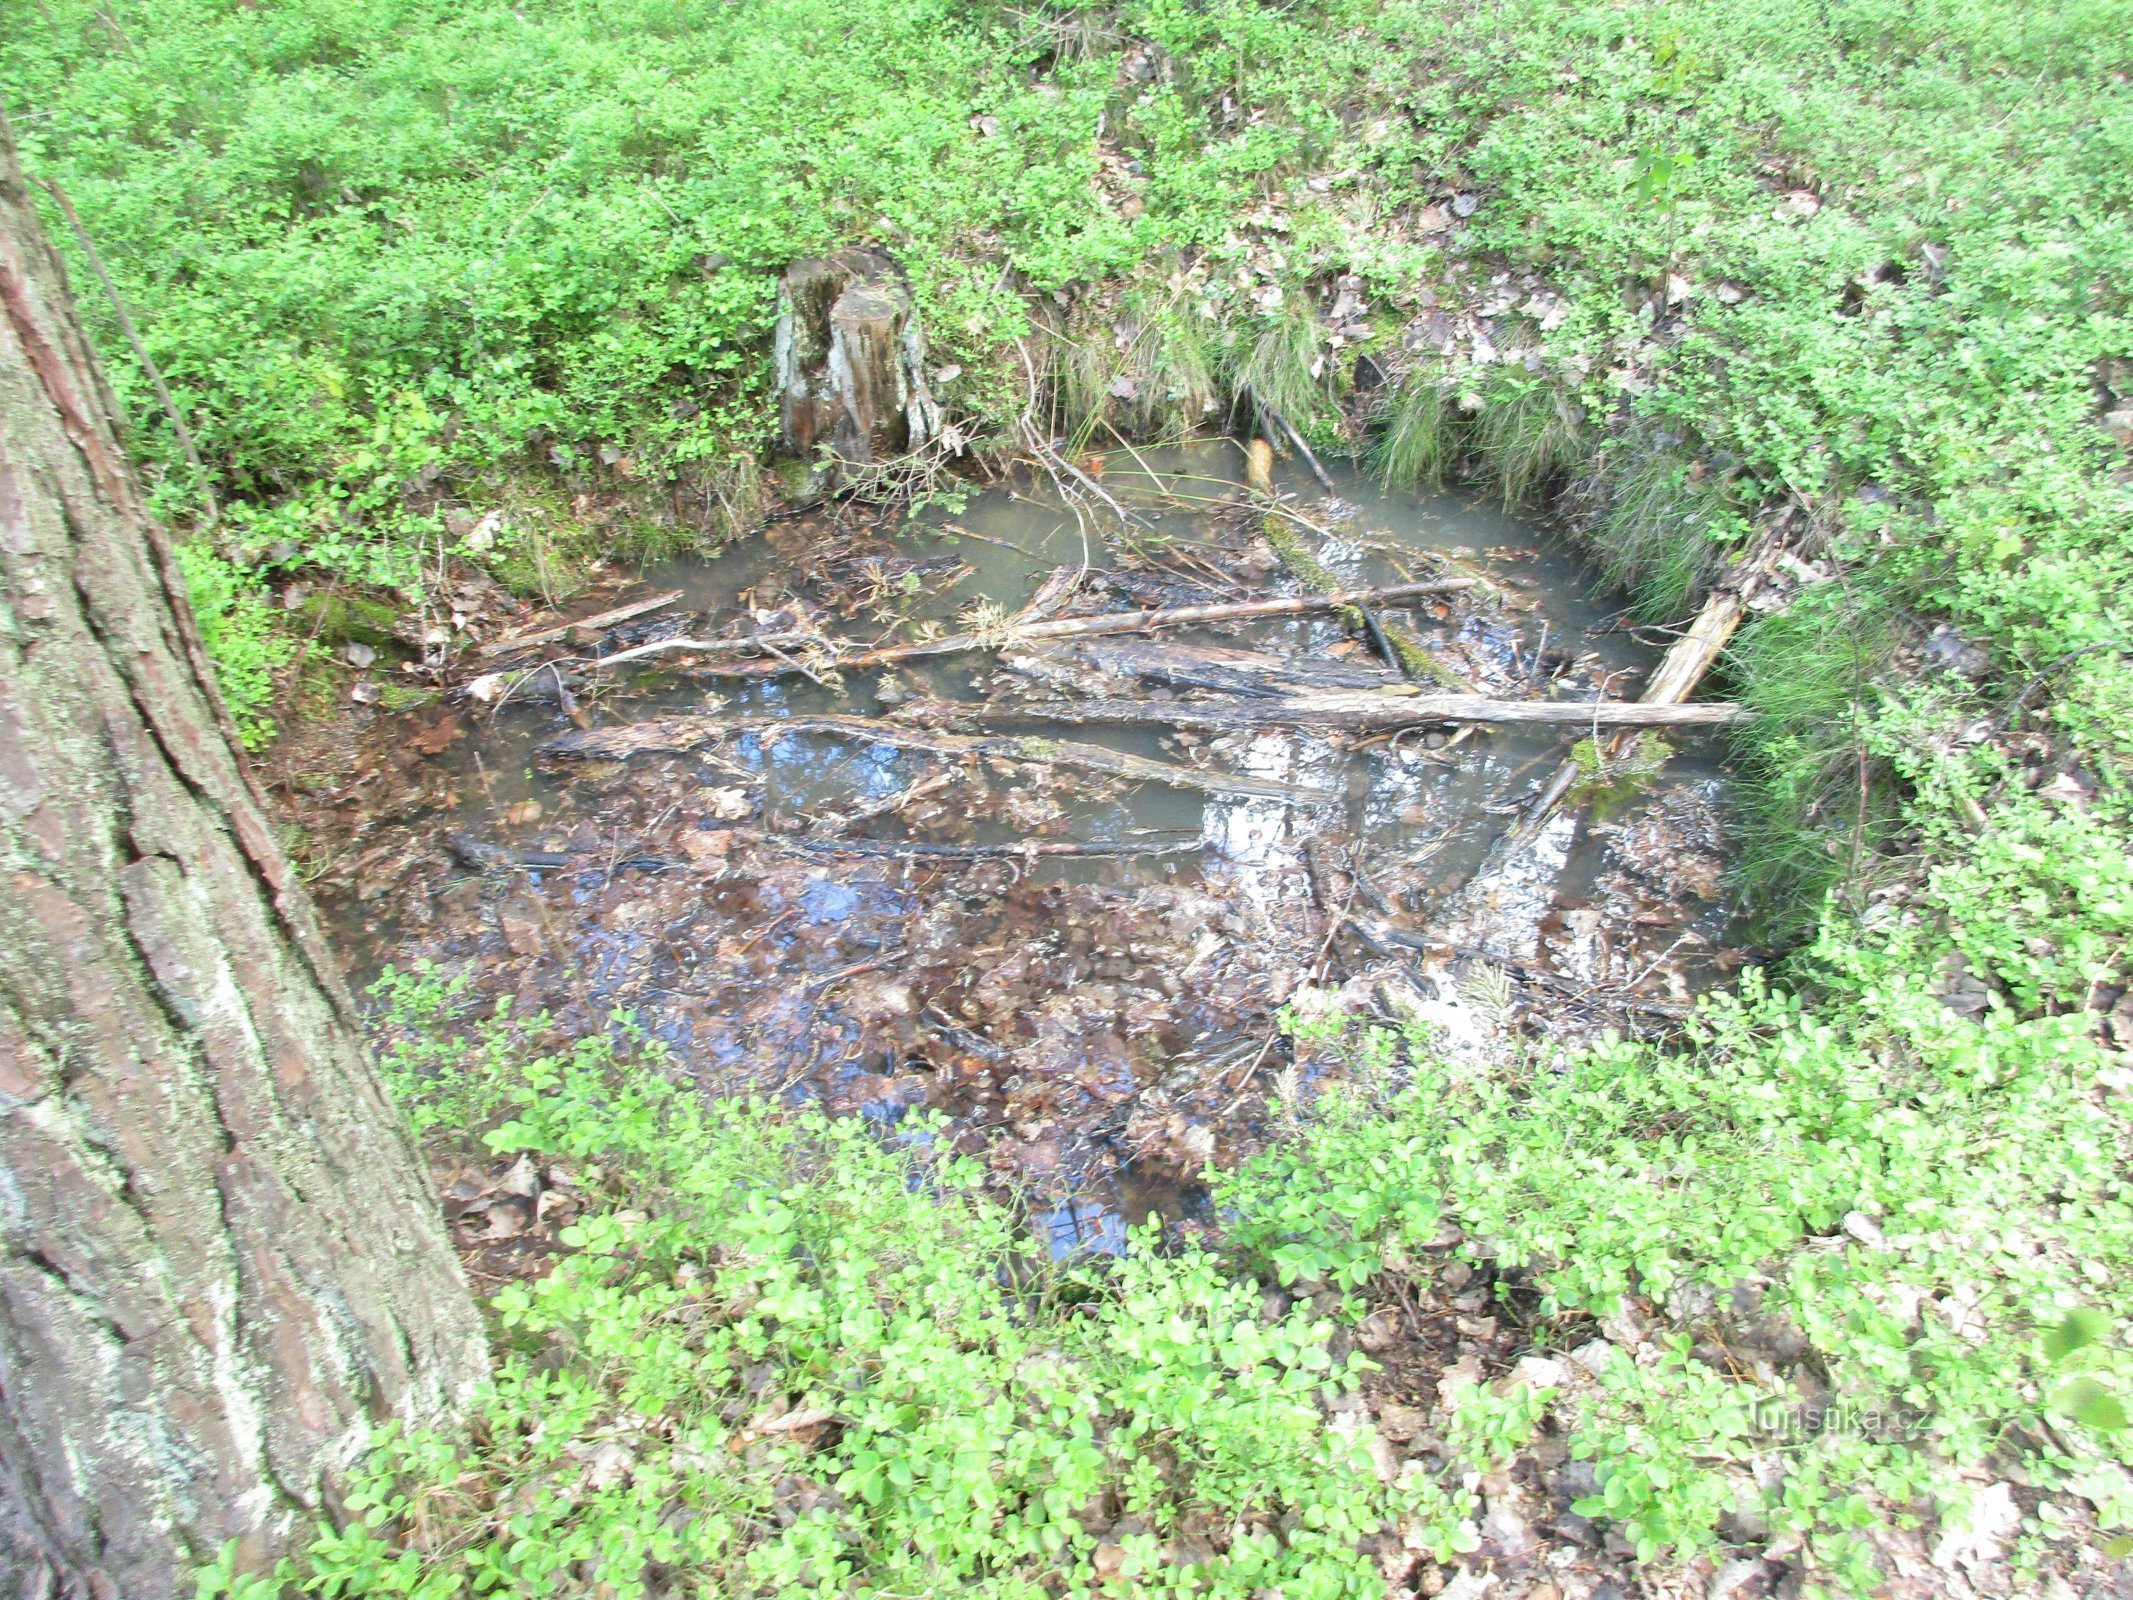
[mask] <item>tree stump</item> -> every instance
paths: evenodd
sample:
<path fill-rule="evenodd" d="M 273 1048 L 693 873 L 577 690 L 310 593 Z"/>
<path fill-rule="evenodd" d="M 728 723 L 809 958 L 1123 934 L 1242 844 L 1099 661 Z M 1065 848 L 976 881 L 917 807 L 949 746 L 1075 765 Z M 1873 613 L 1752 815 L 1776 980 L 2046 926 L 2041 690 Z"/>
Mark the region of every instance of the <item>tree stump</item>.
<path fill-rule="evenodd" d="M 827 257 L 796 260 L 781 279 L 775 349 L 785 449 L 804 462 L 817 462 L 825 446 L 848 477 L 848 469 L 892 461 L 923 444 L 938 431 L 938 413 L 924 380 L 925 344 L 908 282 L 893 259 L 874 250 L 852 249 Z"/>

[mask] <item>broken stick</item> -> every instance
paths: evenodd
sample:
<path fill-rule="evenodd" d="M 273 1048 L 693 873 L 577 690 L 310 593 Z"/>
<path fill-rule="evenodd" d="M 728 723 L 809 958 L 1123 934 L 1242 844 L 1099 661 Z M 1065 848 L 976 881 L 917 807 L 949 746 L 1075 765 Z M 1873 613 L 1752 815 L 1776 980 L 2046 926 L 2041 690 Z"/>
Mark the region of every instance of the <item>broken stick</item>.
<path fill-rule="evenodd" d="M 810 666 L 818 671 L 869 668 L 897 661 L 979 650 L 1010 647 L 1034 640 L 1144 631 L 1153 628 L 1296 614 L 1357 604 L 1376 604 L 1463 591 L 1474 586 L 1472 579 L 1452 578 L 1374 588 L 1250 601 L 1217 603 L 1075 617 L 1008 625 L 997 633 L 963 633 L 923 642 L 860 649 L 839 656 L 836 641 L 826 641 L 831 652 L 825 659 L 750 661 L 706 668 L 707 672 L 728 676 L 767 676 L 799 671 Z"/>
<path fill-rule="evenodd" d="M 1278 523 L 1277 518 L 1296 520 L 1273 498 L 1271 480 L 1272 444 L 1263 437 L 1252 439 L 1247 448 L 1248 487 L 1262 502 L 1261 532 L 1286 568 L 1308 589 L 1330 597 L 1339 589 L 1339 580 L 1303 543 L 1294 531 Z M 1435 658 L 1414 634 L 1402 628 L 1388 626 L 1364 601 L 1345 601 L 1334 607 L 1350 629 L 1363 633 L 1390 665 L 1411 681 L 1433 681 L 1446 688 L 1474 694 L 1474 685 Z M 1328 488 L 1332 485 L 1312 457 L 1312 465 Z M 1299 448 L 1307 449 L 1291 429 Z"/>
<path fill-rule="evenodd" d="M 1232 694 L 1277 695 L 1317 690 L 1362 690 L 1391 688 L 1405 681 L 1396 671 L 1367 662 L 1278 656 L 1226 647 L 1173 642 L 1151 638 L 1104 638 L 1037 645 L 1002 658 L 1007 670 L 1071 682 L 1093 675 L 1140 680 L 1177 688 L 1203 689 Z"/>
<path fill-rule="evenodd" d="M 931 726 L 958 727 L 980 722 L 1037 721 L 1073 725 L 1149 725 L 1232 731 L 1278 726 L 1365 732 L 1439 723 L 1522 724 L 1578 729 L 1667 726 L 1715 726 L 1740 721 L 1746 714 L 1732 703 L 1657 704 L 1619 701 L 1512 701 L 1458 694 L 1342 692 L 1196 701 L 1057 701 L 1010 705 L 934 701 L 913 703 L 899 711 L 899 717 Z"/>
<path fill-rule="evenodd" d="M 814 853 L 909 858 L 974 860 L 1045 858 L 1096 858 L 1187 853 L 1201 849 L 1205 840 L 1196 837 L 1189 840 L 1096 842 L 1049 840 L 984 845 L 885 840 L 845 840 L 808 837 L 796 840 L 800 847 Z"/>

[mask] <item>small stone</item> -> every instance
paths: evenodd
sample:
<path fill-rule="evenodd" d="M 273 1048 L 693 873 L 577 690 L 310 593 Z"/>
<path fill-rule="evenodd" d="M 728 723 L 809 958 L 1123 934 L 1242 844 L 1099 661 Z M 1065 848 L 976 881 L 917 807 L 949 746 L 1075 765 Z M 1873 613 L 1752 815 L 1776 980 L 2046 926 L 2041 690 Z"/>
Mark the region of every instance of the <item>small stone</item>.
<path fill-rule="evenodd" d="M 683 834 L 680 841 L 683 852 L 694 861 L 723 860 L 731 850 L 732 836 L 730 830 L 704 830 L 698 829 Z"/>
<path fill-rule="evenodd" d="M 1563 1363 L 1546 1357 L 1528 1356 L 1517 1361 L 1513 1375 L 1516 1380 L 1527 1384 L 1536 1389 L 1557 1388 L 1567 1381 L 1568 1371 Z"/>
<path fill-rule="evenodd" d="M 1440 1410 L 1449 1411 L 1455 1409 L 1460 1395 L 1479 1384 L 1483 1376 L 1479 1356 L 1469 1352 L 1443 1371 L 1438 1378 L 1437 1402 Z"/>
<path fill-rule="evenodd" d="M 1375 1354 L 1385 1351 L 1399 1341 L 1401 1334 L 1401 1319 L 1397 1313 L 1388 1309 L 1374 1312 L 1357 1326 L 1356 1339 L 1364 1351 Z"/>
<path fill-rule="evenodd" d="M 1571 1353 L 1570 1361 L 1597 1378 L 1604 1374 L 1615 1358 L 1615 1347 L 1600 1338 L 1588 1342 Z"/>
<path fill-rule="evenodd" d="M 1990 654 L 1981 646 L 1944 623 L 1932 630 L 1924 646 L 1924 653 L 1930 663 L 1936 667 L 1974 681 L 1990 675 L 1993 664 Z"/>
<path fill-rule="evenodd" d="M 1706 1592 L 1706 1600 L 1733 1600 L 1767 1577 L 1767 1564 L 1759 1557 L 1738 1559 L 1726 1563 L 1712 1578 Z"/>
<path fill-rule="evenodd" d="M 1483 1523 L 1483 1532 L 1501 1556 L 1514 1559 L 1531 1551 L 1535 1543 L 1527 1522 L 1507 1499 L 1491 1499 Z"/>
<path fill-rule="evenodd" d="M 516 897 L 503 903 L 498 909 L 498 918 L 505 941 L 514 954 L 521 956 L 539 955 L 545 944 L 545 922 L 540 905 L 526 897 Z"/>
<path fill-rule="evenodd" d="M 1846 1214 L 1842 1224 L 1844 1232 L 1858 1242 L 1872 1249 L 1884 1249 L 1886 1242 L 1879 1224 L 1862 1212 L 1854 1210 Z"/>

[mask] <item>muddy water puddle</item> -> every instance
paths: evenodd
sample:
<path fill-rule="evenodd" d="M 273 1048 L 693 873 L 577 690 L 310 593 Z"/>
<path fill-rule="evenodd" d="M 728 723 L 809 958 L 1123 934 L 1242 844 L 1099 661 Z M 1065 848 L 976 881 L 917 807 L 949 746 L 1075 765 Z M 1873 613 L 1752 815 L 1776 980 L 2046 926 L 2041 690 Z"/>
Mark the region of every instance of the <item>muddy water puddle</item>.
<path fill-rule="evenodd" d="M 1223 603 L 1299 591 L 1240 491 L 1241 453 L 1220 442 L 1083 463 L 1130 521 L 1026 478 L 972 491 L 964 505 L 879 521 L 822 513 L 781 522 L 714 559 L 668 563 L 575 614 L 674 589 L 680 601 L 597 636 L 470 667 L 447 702 L 374 718 L 331 773 L 312 775 L 291 798 L 321 868 L 322 897 L 358 978 L 421 957 L 467 975 L 476 992 L 582 1031 L 629 1013 L 712 1092 L 760 1091 L 893 1123 L 918 1106 L 946 1112 L 952 1137 L 1024 1192 L 1053 1252 L 1117 1249 L 1128 1216 L 1191 1225 L 1199 1170 L 1244 1152 L 1333 1066 L 1293 1056 L 1274 1019 L 1284 1002 L 1427 1023 L 1455 1050 L 1525 1033 L 1559 1039 L 1661 1025 L 1736 962 L 1722 890 L 1724 789 L 1715 742 L 1683 731 L 1658 781 L 1606 809 L 1567 807 L 1512 853 L 1506 831 L 1576 738 L 1575 730 L 1410 728 L 1388 736 L 1289 726 L 1170 726 L 1164 717 L 1262 695 L 1265 658 L 1321 683 L 1391 678 L 1375 643 L 1325 612 L 1131 634 L 1124 653 L 1021 638 L 1015 616 L 1039 596 L 1044 617 Z M 1277 480 L 1296 538 L 1345 584 L 1361 588 L 1467 575 L 1474 587 L 1383 606 L 1449 676 L 1495 699 L 1632 697 L 1658 652 L 1626 631 L 1583 567 L 1534 527 L 1459 498 L 1392 495 L 1337 467 L 1331 493 L 1300 474 Z M 633 672 L 590 672 L 583 659 L 666 640 L 779 635 L 800 671 L 735 677 L 732 651 L 655 651 Z M 993 646 L 838 673 L 811 638 L 891 644 L 972 631 Z M 1056 725 L 1060 710 L 1110 698 L 1158 708 L 1132 724 Z M 555 747 L 651 727 L 627 759 L 568 759 Z M 1054 756 L 1062 739 L 1141 762 L 1124 773 Z M 1201 653 L 1151 670 L 1145 640 Z"/>

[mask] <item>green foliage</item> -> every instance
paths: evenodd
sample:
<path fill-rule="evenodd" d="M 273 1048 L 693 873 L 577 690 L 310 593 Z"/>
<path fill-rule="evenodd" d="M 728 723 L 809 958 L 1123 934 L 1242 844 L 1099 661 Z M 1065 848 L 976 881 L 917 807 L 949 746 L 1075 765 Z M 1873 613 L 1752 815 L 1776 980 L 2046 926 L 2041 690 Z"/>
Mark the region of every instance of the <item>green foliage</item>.
<path fill-rule="evenodd" d="M 99 240 L 233 510 L 271 510 L 316 558 L 362 579 L 363 545 L 412 543 L 398 508 L 407 491 L 537 450 L 543 466 L 626 458 L 638 472 L 725 458 L 765 436 L 773 277 L 792 256 L 866 238 L 897 246 L 921 283 L 937 345 L 986 344 L 1026 326 L 996 270 L 961 247 L 979 233 L 1001 241 L 1016 269 L 1049 283 L 1125 260 L 1128 230 L 1088 215 L 1085 197 L 1102 94 L 1068 64 L 1029 81 L 1044 42 L 1015 14 L 905 0 L 852 16 L 819 0 L 765 0 L 747 5 L 592 0 L 525 13 L 504 5 L 301 0 L 254 9 L 185 0 L 134 7 L 126 21 L 86 0 L 60 0 L 13 18 L 1 81 L 30 170 L 61 177 Z M 142 377 L 103 339 L 132 414 L 157 417 Z M 140 444 L 168 466 L 173 446 L 152 426 Z"/>
<path fill-rule="evenodd" d="M 222 695 L 248 748 L 260 748 L 274 735 L 274 723 L 269 713 L 275 697 L 276 674 L 296 656 L 296 642 L 276 629 L 274 612 L 255 577 L 200 543 L 183 543 L 176 548 L 178 564 L 185 577 L 194 618 L 214 667 Z"/>
<path fill-rule="evenodd" d="M 1635 1295 L 1689 1306 L 1749 1278 L 1812 1342 L 1836 1393 L 1899 1419 L 1893 1430 L 1768 1439 L 1755 1386 L 1673 1346 L 1568 1400 L 1609 1516 L 1647 1553 L 1706 1541 L 1748 1454 L 1781 1445 L 1788 1475 L 1764 1509 L 1835 1584 L 1863 1587 L 1863 1499 L 1958 1502 L 1956 1469 L 2016 1440 L 2057 1440 L 2028 1469 L 2127 1525 L 2125 1083 L 2084 1030 L 2090 1000 L 2124 982 L 2133 696 L 2133 508 L 2108 416 L 2133 406 L 2133 92 L 2114 0 L 2022 8 L 2003 0 L 1684 0 L 1661 9 L 1433 0 L 1129 0 L 1111 9 L 810 0 L 267 0 L 46 0 L 10 11 L 0 87 L 30 172 L 65 183 L 196 433 L 227 515 L 222 545 L 182 556 L 229 700 L 260 739 L 282 654 L 259 574 L 305 563 L 353 585 L 415 592 L 453 504 L 513 510 L 484 560 L 522 592 L 559 592 L 595 535 L 534 507 L 569 487 L 704 471 L 741 527 L 772 415 L 767 357 L 774 276 L 791 256 L 867 240 L 911 266 L 952 405 L 979 431 L 1020 413 L 1030 302 L 1079 307 L 1047 355 L 1061 431 L 1178 429 L 1242 388 L 1327 438 L 1342 370 L 1317 309 L 1338 274 L 1365 285 L 1380 335 L 1431 306 L 1458 314 L 1520 270 L 1552 285 L 1556 310 L 1489 309 L 1497 355 L 1451 374 L 1428 362 L 1393 395 L 1377 461 L 1390 482 L 1429 486 L 1465 456 L 1517 501 L 1588 465 L 1596 559 L 1650 621 L 1680 624 L 1759 518 L 1783 507 L 1814 526 L 1836 579 L 1743 630 L 1728 670 L 1757 717 L 1735 751 L 1757 810 L 1747 874 L 1766 903 L 1808 905 L 1900 848 L 1925 886 L 1878 882 L 1862 927 L 1827 916 L 1793 995 L 1755 985 L 1707 1012 L 1687 1054 L 1618 1046 L 1573 1063 L 1458 1072 L 1397 1038 L 1361 1045 L 1373 1073 L 1414 1073 L 1388 1115 L 1329 1109 L 1297 1142 L 1229 1182 L 1239 1233 L 1269 1273 L 1354 1288 L 1449 1217 L 1564 1318 Z M 746 1108 L 698 1109 L 591 1045 L 544 1055 L 506 1025 L 460 1046 L 435 1029 L 393 1058 L 420 1116 L 610 1171 L 614 1201 L 552 1278 L 504 1306 L 509 1344 L 480 1443 L 397 1441 L 378 1464 L 365 1521 L 323 1541 L 307 1582 L 319 1592 L 448 1593 L 636 1582 L 649 1560 L 686 1564 L 722 1591 L 845 1581 L 1027 1594 L 1054 1563 L 1082 1572 L 1094 1539 L 1072 1516 L 1101 1481 L 1170 1533 L 1205 1508 L 1253 1526 L 1205 1592 L 1337 1593 L 1362 1571 L 1352 1535 L 1384 1515 L 1383 1487 L 1339 1455 L 1304 1396 L 1326 1379 L 1317 1324 L 1260 1325 L 1253 1295 L 1202 1256 L 1133 1258 L 1068 1316 L 948 1158 Z M 2011 681 L 1897 690 L 1905 606 L 1955 619 Z M 182 517 L 192 483 L 99 297 L 83 300 L 165 507 Z M 2082 808 L 2034 798 L 1987 735 L 2023 718 L 2094 786 Z M 839 1419 L 812 1455 L 772 1434 L 734 1445 L 773 1395 Z M 1404 1489 L 1447 1552 L 1467 1515 L 1451 1478 Z M 1402 230 L 1454 191 L 1478 203 L 1444 249 Z M 1957 969 L 1988 987 L 1977 1021 L 1947 1011 L 1935 987 Z M 1500 1396 L 1469 1436 L 1489 1456 L 1521 1425 Z M 787 1474 L 835 1489 L 785 1523 L 775 1484 Z M 1149 1536 L 1144 1584 L 1180 1586 Z"/>
<path fill-rule="evenodd" d="M 1621 755 L 1610 755 L 1612 736 L 1605 742 L 1593 735 L 1581 739 L 1572 745 L 1571 758 L 1580 773 L 1571 795 L 1575 801 L 1593 805 L 1600 816 L 1649 787 L 1673 756 L 1673 747 L 1654 730 L 1643 730 L 1635 735 Z"/>
<path fill-rule="evenodd" d="M 1410 373 L 1393 392 L 1370 456 L 1372 467 L 1387 486 L 1427 491 L 1441 489 L 1458 457 L 1462 422 L 1452 384 L 1427 364 Z"/>
<path fill-rule="evenodd" d="M 1704 1547 L 1750 1478 L 1749 1460 L 1783 1445 L 1786 1478 L 1763 1505 L 1774 1526 L 1802 1533 L 1826 1581 L 1861 1591 L 1877 1582 L 1854 1535 L 1891 1505 L 1959 1495 L 1961 1474 L 2021 1438 L 2039 1483 L 2080 1485 L 2109 1511 L 2112 1477 L 2133 1460 L 2125 1425 L 2133 1362 L 2121 1334 L 2133 1312 L 2133 1215 L 2119 1155 L 2133 1129 L 2124 1104 L 2125 1070 L 2090 1034 L 2086 1000 L 2122 960 L 2133 933 L 2133 869 L 2098 818 L 2032 802 L 2011 811 L 1935 877 L 1908 915 L 1865 936 L 1832 922 L 1808 958 L 1814 1005 L 1748 977 L 1739 996 L 1706 1004 L 1684 1052 L 1621 1043 L 1569 1061 L 1513 1060 L 1494 1070 L 1444 1065 L 1422 1037 L 1345 1039 L 1373 1079 L 1395 1058 L 1411 1079 L 1388 1113 L 1329 1097 L 1299 1139 L 1223 1183 L 1244 1246 L 1270 1270 L 1358 1285 L 1388 1261 L 1407 1262 L 1454 1223 L 1468 1257 L 1530 1282 L 1557 1328 L 1637 1302 L 1670 1311 L 1681 1332 L 1658 1331 L 1658 1360 L 1615 1359 L 1570 1409 L 1574 1450 L 1597 1461 L 1602 1493 L 1578 1509 L 1617 1522 L 1645 1558 Z M 1740 1292 L 1757 1317 L 1778 1316 L 1804 1335 L 1838 1405 L 1874 1423 L 1787 1436 L 1796 1395 L 1744 1364 L 1708 1364 L 1693 1347 L 1705 1335 L 1724 1346 Z M 1996 997 L 1975 1021 L 1948 1010 L 1930 980 L 1959 956 Z M 1320 1039 L 1343 1043 L 1338 1021 L 1316 1027 Z"/>
<path fill-rule="evenodd" d="M 1530 1393 L 1476 1397 L 1447 1471 L 1384 1484 L 1359 1436 L 1330 1425 L 1320 1402 L 1350 1388 L 1365 1361 L 1331 1354 L 1332 1325 L 1303 1303 L 1270 1317 L 1258 1286 L 1197 1247 L 1169 1256 L 1140 1244 L 1106 1271 L 1034 1264 L 1011 1213 L 979 1197 L 980 1164 L 939 1148 L 932 1123 L 909 1121 L 885 1144 L 862 1122 L 700 1100 L 626 1027 L 555 1050 L 540 1022 L 462 1016 L 462 985 L 428 970 L 388 975 L 383 1067 L 422 1130 L 479 1131 L 489 1151 L 569 1168 L 605 1202 L 561 1235 L 569 1250 L 542 1279 L 508 1285 L 492 1303 L 498 1354 L 494 1385 L 465 1436 L 383 1434 L 347 1505 L 354 1516 L 266 1585 L 223 1562 L 201 1576 L 202 1595 L 458 1595 L 643 1594 L 652 1578 L 733 1596 L 842 1590 L 1038 1597 L 1056 1580 L 1093 1593 L 1101 1544 L 1139 1592 L 1166 1595 L 1374 1595 L 1381 1580 L 1359 1541 L 1393 1519 L 1445 1558 L 1474 1547 L 1475 1496 L 1461 1484 L 1528 1436 L 1540 1413 Z M 1110 1533 L 1119 1516 L 1148 1531 Z"/>
<path fill-rule="evenodd" d="M 1532 504 L 1542 491 L 1582 461 L 1587 452 L 1583 412 L 1571 388 L 1553 376 L 1504 369 L 1483 387 L 1481 407 L 1475 420 L 1473 444 L 1484 477 L 1497 487 L 1506 505 Z"/>
<path fill-rule="evenodd" d="M 1785 611 L 1749 621 L 1734 641 L 1726 673 L 1757 721 L 1734 738 L 1735 774 L 1743 799 L 1735 865 L 1736 878 L 1769 935 L 1785 940 L 1809 931 L 1825 898 L 1842 886 L 1863 894 L 1869 870 L 1899 826 L 1899 799 L 1892 769 L 1874 737 L 1884 681 L 1897 639 L 1890 600 L 1878 589 L 1833 581 L 1801 595 Z"/>
<path fill-rule="evenodd" d="M 1123 305 L 1085 301 L 1078 303 L 1064 325 L 1048 335 L 1050 391 L 1055 405 L 1054 431 L 1080 445 L 1096 438 L 1102 429 L 1141 439 L 1180 439 L 1206 427 L 1218 404 L 1218 353 L 1211 323 L 1177 293 L 1146 287 L 1127 296 Z"/>
<path fill-rule="evenodd" d="M 1316 309 L 1308 303 L 1291 304 L 1243 332 L 1233 380 L 1237 390 L 1307 434 L 1326 421 L 1333 397 L 1332 368 Z"/>
<path fill-rule="evenodd" d="M 1030 291 L 1077 307 L 1051 360 L 1063 430 L 1179 431 L 1243 386 L 1328 441 L 1341 366 L 1317 311 L 1337 274 L 1364 286 L 1375 325 L 1474 303 L 1484 273 L 1528 269 L 1553 284 L 1557 309 L 1491 308 L 1498 357 L 1462 374 L 1470 422 L 1419 376 L 1397 394 L 1378 458 L 1390 481 L 1431 484 L 1463 450 L 1515 501 L 1595 458 L 1597 558 L 1652 621 L 1679 622 L 1760 509 L 1792 499 L 1824 518 L 1863 585 L 1943 607 L 2027 667 L 2127 637 L 2132 516 L 2098 412 L 2129 405 L 2125 284 L 2133 281 L 2133 88 L 2118 70 L 2123 20 L 2110 0 L 2056 7 L 2047 27 L 1999 0 L 1674 4 L 1663 15 L 1521 0 L 1477 11 L 1428 0 L 1030 8 L 899 0 L 851 16 L 821 0 L 572 0 L 524 14 L 494 0 L 285 0 L 250 8 L 192 0 L 49 0 L 12 29 L 0 79 L 30 170 L 65 182 L 201 440 L 243 564 L 282 544 L 354 582 L 414 589 L 440 501 L 486 499 L 499 472 L 745 468 L 769 432 L 768 341 L 774 275 L 792 255 L 863 240 L 895 248 L 913 269 L 939 359 L 964 369 L 943 395 L 979 432 L 1020 412 Z M 143 378 L 99 319 L 117 383 L 174 505 L 191 491 Z M 492 560 L 525 593 L 568 586 L 573 539 L 556 525 Z M 1453 249 L 1419 242 L 1401 221 L 1458 189 L 1479 199 Z M 2065 683 L 2119 697 L 2084 714 L 2091 728 L 2126 727 L 2133 677 L 2092 660 Z M 735 526 L 753 509 L 740 490 L 720 495 Z"/>
<path fill-rule="evenodd" d="M 1646 621 L 1679 625 L 1691 616 L 1713 574 L 1746 531 L 1746 522 L 1719 484 L 1673 435 L 1641 427 L 1613 444 L 1600 460 L 1603 506 L 1591 542 L 1597 566 L 1611 583 L 1635 596 L 1637 613 Z"/>

